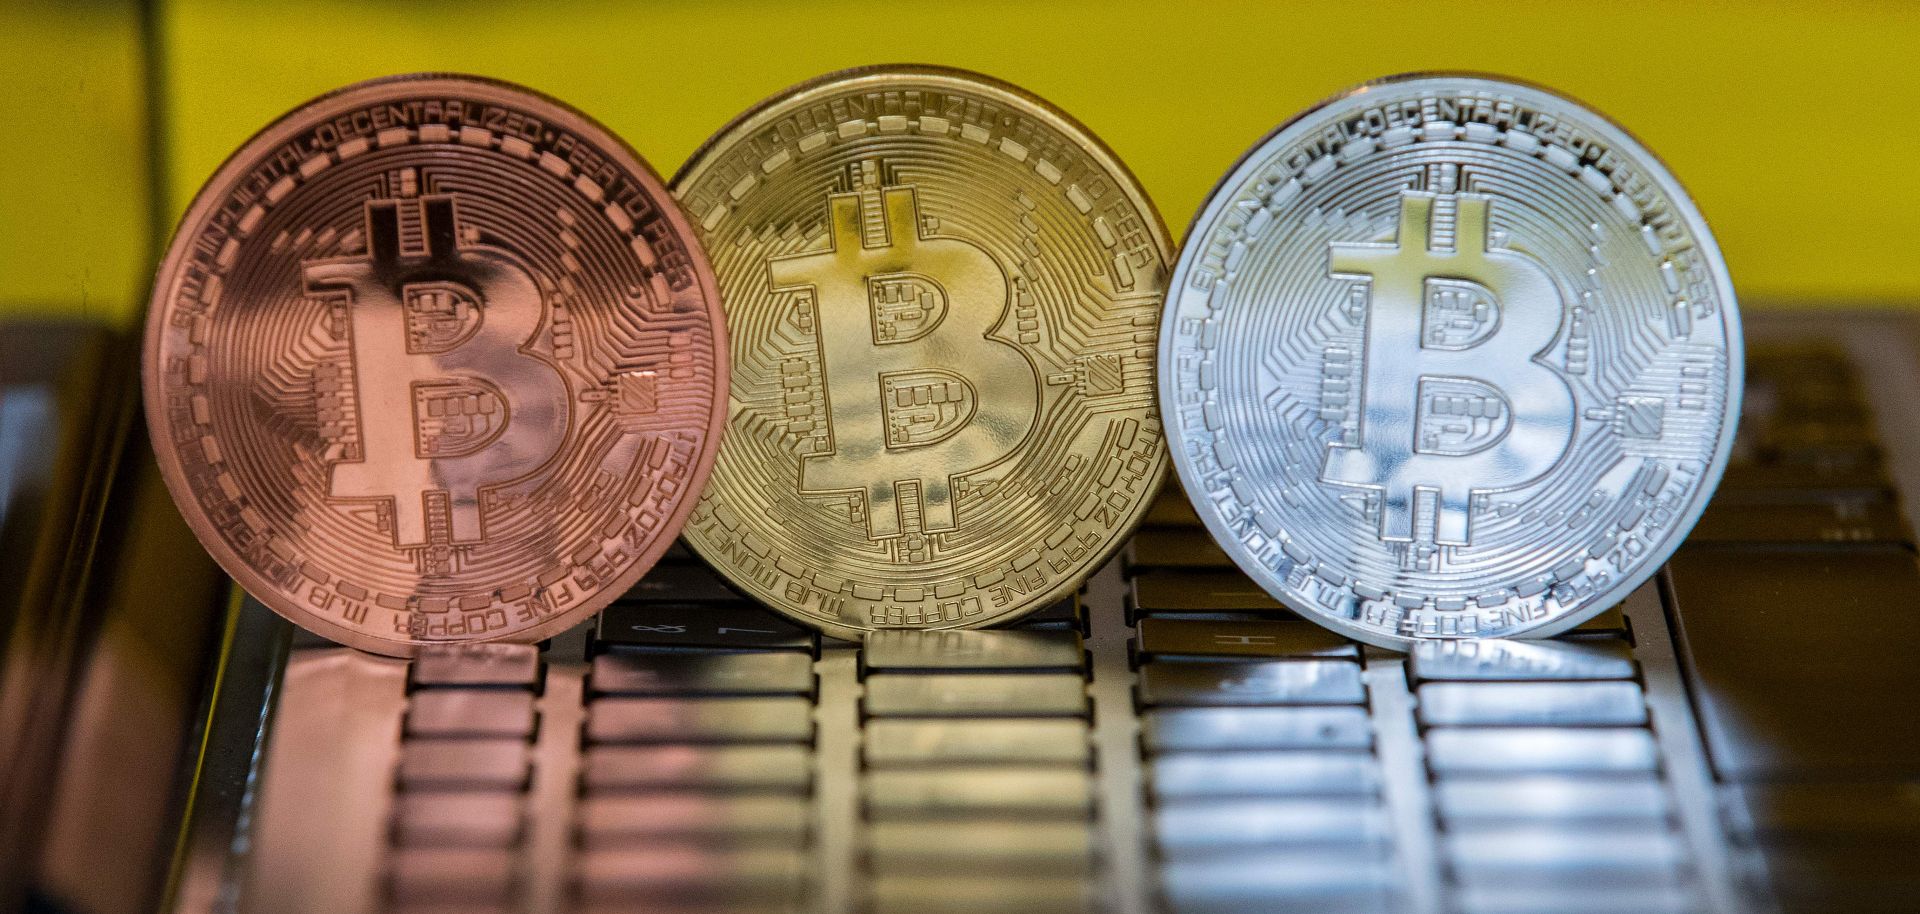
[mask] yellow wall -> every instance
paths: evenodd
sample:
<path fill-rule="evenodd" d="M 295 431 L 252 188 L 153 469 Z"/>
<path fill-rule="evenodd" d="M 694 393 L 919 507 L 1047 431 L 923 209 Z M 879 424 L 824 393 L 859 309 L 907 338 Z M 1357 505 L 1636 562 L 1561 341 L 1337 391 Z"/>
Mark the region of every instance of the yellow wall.
<path fill-rule="evenodd" d="M 130 3 L 59 4 L 56 0 L 0 0 L 0 179 L 0 317 L 24 313 L 72 316 L 115 322 L 136 313 L 149 278 L 150 201 L 142 35 Z"/>
<path fill-rule="evenodd" d="M 1471 68 L 1525 76 L 1579 96 L 1631 127 L 1677 171 L 1712 222 L 1746 299 L 1920 303 L 1920 178 L 1908 160 L 1920 146 L 1920 123 L 1910 105 L 1920 94 L 1920 14 L 1894 3 L 1463 2 L 1440 6 L 1359 0 L 1295 4 L 1111 0 L 1089 3 L 943 2 L 717 3 L 374 3 L 328 0 L 282 3 L 182 0 L 161 10 L 170 125 L 169 204 L 175 214 L 225 155 L 261 125 L 309 96 L 356 79 L 411 70 L 448 69 L 497 75 L 557 94 L 610 125 L 668 175 L 708 134 L 743 108 L 793 82 L 836 68 L 901 59 L 958 65 L 1001 76 L 1047 97 L 1085 121 L 1136 170 L 1178 235 L 1218 176 L 1246 146 L 1296 110 L 1357 81 L 1414 69 Z M 0 273 L 0 302 L 19 297 L 10 252 Z M 0 242 L 29 236 L 9 211 Z"/>

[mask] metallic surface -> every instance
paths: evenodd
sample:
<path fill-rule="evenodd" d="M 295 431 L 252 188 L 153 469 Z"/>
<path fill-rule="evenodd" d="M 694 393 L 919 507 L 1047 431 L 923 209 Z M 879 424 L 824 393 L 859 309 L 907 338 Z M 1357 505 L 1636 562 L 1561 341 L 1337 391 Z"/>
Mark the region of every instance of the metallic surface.
<path fill-rule="evenodd" d="M 1889 680 L 1913 678 L 1917 662 L 1896 637 L 1859 663 L 1829 663 L 1860 650 L 1843 638 L 1812 639 L 1812 653 L 1776 626 L 1745 624 L 1817 609 L 1846 624 L 1890 626 L 1885 588 L 1914 590 L 1912 552 L 1893 565 L 1887 545 L 1830 539 L 1783 527 L 1781 539 L 1755 543 L 1689 543 L 1660 582 L 1640 587 L 1618 609 L 1553 639 L 1422 642 L 1408 655 L 1370 648 L 1336 658 L 1318 656 L 1306 638 L 1267 646 L 1267 657 L 1226 661 L 1249 646 L 1216 613 L 1168 612 L 1156 578 L 1178 574 L 1144 554 L 1138 537 L 1128 551 L 1132 580 L 1113 561 L 1088 581 L 1082 672 L 1015 672 L 1058 661 L 1033 655 L 1024 631 L 969 633 L 975 672 L 858 672 L 866 649 L 826 640 L 812 647 L 756 644 L 731 626 L 722 636 L 705 611 L 639 594 L 627 612 L 651 626 L 574 632 L 544 650 L 532 787 L 511 850 L 522 902 L 504 910 L 687 910 L 685 892 L 766 870 L 731 853 L 688 859 L 685 838 L 625 837 L 627 849 L 687 863 L 678 897 L 637 878 L 620 847 L 586 850 L 574 838 L 649 799 L 674 816 L 655 821 L 698 828 L 703 847 L 760 846 L 773 836 L 747 812 L 766 809 L 768 795 L 810 795 L 812 835 L 802 850 L 809 882 L 797 903 L 723 908 L 841 913 L 993 908 L 1143 913 L 1283 910 L 1496 913 L 1517 911 L 1782 912 L 1908 911 L 1918 827 L 1911 787 L 1920 745 L 1896 719 L 1911 709 L 1884 698 Z M 326 854 L 413 843 L 421 797 L 409 788 L 361 795 L 393 815 L 349 816 L 301 800 L 348 784 L 392 786 L 404 704 L 419 712 L 433 689 L 407 690 L 399 676 L 336 663 L 329 675 L 290 685 L 278 715 L 264 724 L 271 744 L 288 739 L 254 774 L 288 801 L 263 803 L 242 834 L 255 837 L 300 826 L 319 832 L 308 847 L 262 840 L 234 841 L 232 887 L 240 911 L 420 910 L 380 895 L 395 870 L 331 867 L 326 894 L 276 876 Z M 860 762 L 875 723 L 1084 720 L 1091 704 L 1094 814 L 1075 809 L 1054 819 L 959 809 L 913 814 L 895 802 L 878 818 L 868 796 L 898 802 L 902 783 Z M 1371 747 L 1264 749 L 1244 752 L 1141 751 L 1143 714 L 1206 709 L 1255 733 L 1272 711 L 1310 710 L 1297 695 L 1275 694 L 1268 707 L 1219 707 L 1226 694 L 1145 695 L 1141 687 L 1182 664 L 1357 666 L 1366 695 L 1343 706 L 1365 716 Z M 1920 486 L 1920 414 L 1904 407 L 1920 375 L 1914 323 L 1903 315 L 1764 317 L 1751 325 L 1755 342 L 1744 437 L 1769 424 L 1764 389 L 1803 406 L 1813 385 L 1779 377 L 1784 338 L 1795 366 L 1815 361 L 1805 343 L 1822 339 L 1857 362 L 1858 384 L 1839 384 L 1841 396 L 1821 401 L 1832 412 L 1869 404 L 1891 484 Z M 582 745 L 583 716 L 614 686 L 731 702 L 735 688 L 706 675 L 733 657 L 805 659 L 817 675 L 814 743 L 676 743 Z M 1569 683 L 1641 692 L 1647 720 L 1640 723 L 1431 722 L 1430 711 L 1484 685 L 1562 694 Z M 1899 756 L 1901 772 L 1798 768 L 1788 777 L 1722 770 L 1722 763 L 1765 753 L 1807 762 L 1807 736 L 1880 732 L 1883 760 Z M 385 722 L 352 739 L 365 751 L 299 755 L 308 730 L 341 726 L 338 707 L 320 698 L 362 689 Z M 1709 515 L 1841 495 L 1807 475 L 1751 487 L 1733 471 Z M 1136 618 L 1228 637 L 1174 639 L 1212 659 L 1138 655 Z M 1037 680 L 1074 680 L 1078 705 L 1057 699 L 1042 708 L 978 699 L 1013 694 Z M 1765 627 L 1771 662 L 1728 667 L 1727 632 Z M 953 632 L 896 632 L 890 664 L 924 667 L 906 648 Z M 1237 614 L 1327 635 L 1275 606 Z M 1507 771 L 1457 749 L 1498 746 L 1514 753 Z M 445 876 L 501 858 L 443 858 Z M 1744 734 L 1709 722 L 1740 706 Z M 967 762 L 891 770 L 967 773 Z M 470 869 L 476 888 L 495 885 L 496 870 Z M 955 790 L 953 801 L 998 803 L 995 796 Z M 466 900 L 429 909 L 500 910 Z M 751 765 L 705 763 L 719 756 L 760 759 Z M 706 819 L 684 815 L 698 795 Z M 1808 578 L 1800 562 L 1834 569 Z M 607 657 L 626 670 L 605 680 Z"/>
<path fill-rule="evenodd" d="M 203 695 L 219 657 L 219 595 L 228 584 L 175 511 L 137 425 L 137 341 L 93 325 L 0 319 L 0 911 L 52 910 L 123 914 L 154 911 L 179 823 L 185 777 L 172 762 L 198 747 Z M 239 738 L 258 730 L 258 714 Z"/>
<path fill-rule="evenodd" d="M 1663 165 L 1619 127 L 1572 101 L 1536 87 L 1473 75 L 1410 75 L 1365 85 L 1298 117 L 1253 148 L 1221 183 L 1188 234 L 1162 323 L 1160 389 L 1182 482 L 1214 537 L 1263 588 L 1301 614 L 1366 643 L 1403 649 L 1419 639 L 1536 636 L 1562 632 L 1616 603 L 1653 573 L 1693 525 L 1719 480 L 1732 444 L 1743 366 L 1738 312 L 1727 272 L 1704 221 Z"/>
<path fill-rule="evenodd" d="M 538 640 L 581 620 L 629 588 L 670 545 L 713 461 L 724 410 L 715 381 L 728 373 L 725 334 L 712 275 L 685 220 L 647 164 L 610 133 L 561 103 L 506 84 L 458 76 L 413 76 L 367 82 L 309 102 L 255 136 L 221 167 L 185 215 L 156 279 L 146 336 L 146 410 L 162 469 L 184 515 L 218 561 L 263 603 L 318 633 L 362 649 L 401 656 L 433 641 Z"/>
<path fill-rule="evenodd" d="M 675 179 L 675 189 L 712 253 L 734 333 L 731 424 L 713 479 L 687 528 L 687 541 L 739 588 L 780 611 L 842 637 L 884 628 L 943 629 L 1001 623 L 1056 601 L 1100 565 L 1138 521 L 1161 476 L 1165 455 L 1153 395 L 1154 331 L 1171 245 L 1158 216 L 1134 179 L 1087 130 L 1037 98 L 987 78 L 947 69 L 888 67 L 837 73 L 780 94 L 720 131 Z"/>

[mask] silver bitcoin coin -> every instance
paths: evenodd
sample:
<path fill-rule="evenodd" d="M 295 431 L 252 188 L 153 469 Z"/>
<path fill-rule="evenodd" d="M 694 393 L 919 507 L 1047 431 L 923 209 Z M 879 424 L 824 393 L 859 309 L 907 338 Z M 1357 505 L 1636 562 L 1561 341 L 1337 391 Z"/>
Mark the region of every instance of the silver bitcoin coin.
<path fill-rule="evenodd" d="M 1191 228 L 1174 274 L 1160 335 L 1160 398 L 1180 479 L 1217 541 L 1263 588 L 1303 615 L 1367 643 L 1403 649 L 1417 639 L 1542 636 L 1566 630 L 1612 605 L 1648 578 L 1690 530 L 1722 475 L 1734 434 L 1744 366 L 1737 306 L 1726 268 L 1704 220 L 1664 165 L 1619 126 L 1578 103 L 1538 87 L 1478 75 L 1399 76 L 1357 88 L 1298 117 L 1252 148 L 1215 190 Z"/>

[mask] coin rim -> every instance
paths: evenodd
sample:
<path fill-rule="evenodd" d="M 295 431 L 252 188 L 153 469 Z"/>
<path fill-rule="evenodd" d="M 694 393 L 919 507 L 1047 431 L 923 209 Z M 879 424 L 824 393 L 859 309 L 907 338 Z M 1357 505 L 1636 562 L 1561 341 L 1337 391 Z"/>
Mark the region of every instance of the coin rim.
<path fill-rule="evenodd" d="M 1721 317 L 1727 336 L 1728 392 L 1724 422 L 1701 486 L 1669 536 L 1637 570 L 1622 576 L 1576 611 L 1498 637 L 1543 638 L 1565 632 L 1615 606 L 1657 574 L 1685 540 L 1717 490 L 1731 455 L 1744 395 L 1745 336 L 1730 271 L 1703 213 L 1669 166 L 1630 131 L 1599 110 L 1564 92 L 1524 79 L 1478 71 L 1431 70 L 1407 72 L 1369 80 L 1331 95 L 1294 114 L 1243 151 L 1215 184 L 1191 221 L 1171 277 L 1159 333 L 1158 390 L 1162 418 L 1175 470 L 1190 501 L 1215 541 L 1224 548 L 1239 568 L 1276 599 L 1305 618 L 1364 643 L 1404 652 L 1422 641 L 1471 640 L 1486 636 L 1395 636 L 1326 613 L 1292 593 L 1272 572 L 1252 557 L 1214 509 L 1192 493 L 1201 491 L 1183 447 L 1174 446 L 1175 439 L 1185 442 L 1185 425 L 1173 402 L 1177 393 L 1171 381 L 1179 291 L 1185 287 L 1202 246 L 1194 242 L 1203 225 L 1214 225 L 1253 169 L 1267 161 L 1271 148 L 1293 138 L 1322 113 L 1353 98 L 1384 87 L 1403 87 L 1418 83 L 1465 84 L 1513 94 L 1534 93 L 1568 106 L 1592 120 L 1592 127 L 1617 148 L 1644 158 L 1643 169 L 1673 202 L 1715 272 L 1716 288 L 1724 300 Z"/>
<path fill-rule="evenodd" d="M 686 480 L 688 493 L 665 519 L 661 531 L 633 563 L 605 587 L 533 626 L 492 637 L 445 639 L 388 638 L 353 629 L 290 601 L 281 606 L 280 591 L 233 551 L 211 522 L 186 478 L 177 450 L 161 445 L 172 440 L 156 355 L 168 329 L 165 319 L 171 308 L 160 298 L 168 292 L 190 244 L 205 228 L 209 214 L 229 196 L 233 182 L 257 165 L 262 154 L 317 124 L 312 113 L 344 104 L 412 96 L 403 89 L 448 86 L 450 94 L 466 91 L 485 97 L 505 95 L 580 136 L 602 143 L 601 150 L 628 170 L 647 190 L 685 245 L 710 318 L 716 378 L 731 378 L 730 346 L 717 283 L 703 244 L 665 181 L 624 139 L 576 107 L 542 92 L 505 80 L 454 72 L 434 71 L 391 75 L 360 81 L 316 95 L 283 113 L 239 145 L 204 182 L 174 228 L 151 283 L 141 357 L 142 397 L 151 448 L 178 511 L 211 556 L 254 599 L 307 630 L 354 648 L 390 656 L 413 657 L 425 645 L 491 642 L 530 643 L 540 641 L 582 622 L 620 597 L 649 571 L 674 542 L 702 492 L 725 433 L 728 399 L 724 394 L 714 396 L 707 425 L 707 444 Z"/>
<path fill-rule="evenodd" d="M 867 80 L 884 85 L 889 77 L 903 77 L 956 85 L 991 96 L 999 95 L 1069 137 L 1080 140 L 1081 148 L 1115 179 L 1149 220 L 1168 280 L 1159 305 L 1164 310 L 1178 253 L 1163 216 L 1143 184 L 1104 140 L 1066 111 L 1028 90 L 1004 80 L 964 68 L 922 63 L 888 63 L 838 69 L 798 82 L 765 97 L 726 122 L 696 148 L 668 183 L 677 200 L 684 188 L 699 180 L 723 147 L 730 147 L 755 127 L 810 95 L 824 94 Z M 1159 457 L 1147 481 L 1146 492 L 1106 545 L 1082 566 L 1082 574 L 1070 577 L 1017 611 L 999 613 L 986 623 L 856 628 L 794 611 L 752 590 L 689 536 L 681 538 L 738 593 L 789 618 L 843 640 L 858 640 L 877 630 L 933 631 L 1004 626 L 1073 594 L 1122 550 L 1141 524 L 1169 474 L 1167 427 L 1158 396 L 1158 358 L 1153 361 L 1155 395 L 1150 402 L 1161 423 Z"/>

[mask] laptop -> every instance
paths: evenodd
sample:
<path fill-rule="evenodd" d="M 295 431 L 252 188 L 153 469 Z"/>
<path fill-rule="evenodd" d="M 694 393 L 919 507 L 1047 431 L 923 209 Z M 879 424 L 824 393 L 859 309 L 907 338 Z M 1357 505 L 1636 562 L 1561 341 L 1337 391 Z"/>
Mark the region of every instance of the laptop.
<path fill-rule="evenodd" d="M 739 597 L 682 548 L 597 619 L 542 644 L 446 647 L 403 662 L 325 643 L 223 587 L 169 512 L 138 430 L 126 435 L 118 397 L 68 394 L 56 411 L 48 377 L 7 376 L 7 539 L 58 527 L 69 545 L 23 588 L 9 564 L 8 676 L 0 710 L 27 723 L 0 759 L 10 802 L 3 904 L 48 911 L 503 912 L 1469 912 L 1912 912 L 1920 893 L 1920 655 L 1907 631 L 1920 580 L 1905 492 L 1920 491 L 1920 323 L 1907 314 L 1749 309 L 1748 395 L 1734 461 L 1712 506 L 1666 569 L 1619 607 L 1554 640 L 1425 643 L 1409 656 L 1354 644 L 1289 613 L 1236 571 L 1170 485 L 1128 547 L 1075 596 L 1002 630 L 880 633 L 863 645 L 819 637 Z M 69 433 L 93 483 L 56 482 L 36 450 L 16 447 L 25 418 Z M 44 632 L 45 606 L 64 607 L 62 634 Z"/>

